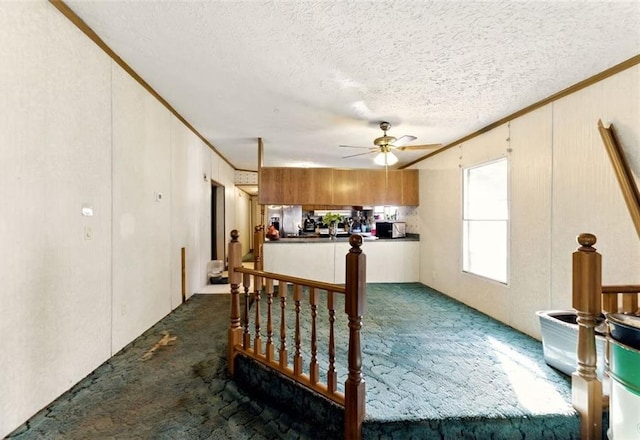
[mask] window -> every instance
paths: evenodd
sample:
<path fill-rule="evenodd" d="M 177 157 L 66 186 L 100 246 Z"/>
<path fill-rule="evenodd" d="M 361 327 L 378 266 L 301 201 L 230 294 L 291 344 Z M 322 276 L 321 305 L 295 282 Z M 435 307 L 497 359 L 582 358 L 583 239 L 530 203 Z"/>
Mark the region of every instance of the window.
<path fill-rule="evenodd" d="M 463 174 L 463 271 L 478 275 L 507 284 L 509 219 L 508 202 L 508 163 L 506 158 L 464 169 Z"/>

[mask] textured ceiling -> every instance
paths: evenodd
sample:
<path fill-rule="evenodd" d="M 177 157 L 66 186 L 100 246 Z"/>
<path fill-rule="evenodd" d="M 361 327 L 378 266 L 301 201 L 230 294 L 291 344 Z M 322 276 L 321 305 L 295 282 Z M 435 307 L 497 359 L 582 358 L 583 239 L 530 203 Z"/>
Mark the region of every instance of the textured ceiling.
<path fill-rule="evenodd" d="M 376 122 L 388 119 L 393 125 L 389 133 L 397 137 L 408 133 L 419 138 L 412 144 L 449 143 L 640 53 L 640 1 L 255 1 L 70 1 L 65 2 L 125 61 L 202 134 L 238 169 L 257 170 L 257 137 L 263 137 L 266 166 L 316 166 L 354 168 L 373 167 L 371 155 L 345 159 L 340 157 L 364 151 L 337 147 L 341 144 L 368 146 L 381 134 Z M 398 152 L 402 164 L 427 154 L 423 152 Z"/>

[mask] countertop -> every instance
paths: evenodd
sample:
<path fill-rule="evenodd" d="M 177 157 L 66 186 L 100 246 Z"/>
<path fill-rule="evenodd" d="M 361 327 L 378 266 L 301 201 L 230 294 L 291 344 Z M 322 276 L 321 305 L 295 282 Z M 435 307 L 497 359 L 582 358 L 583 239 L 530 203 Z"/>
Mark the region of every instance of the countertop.
<path fill-rule="evenodd" d="M 349 242 L 349 235 L 345 234 L 346 235 L 339 235 L 334 241 L 327 237 L 309 236 L 288 237 L 275 240 L 269 240 L 264 242 L 265 244 L 292 243 L 332 243 Z M 369 236 L 363 236 L 363 243 L 392 242 L 404 242 L 408 241 L 412 242 L 419 241 L 419 234 L 407 234 L 407 236 L 403 238 L 385 239 L 378 239 L 377 237 Z"/>

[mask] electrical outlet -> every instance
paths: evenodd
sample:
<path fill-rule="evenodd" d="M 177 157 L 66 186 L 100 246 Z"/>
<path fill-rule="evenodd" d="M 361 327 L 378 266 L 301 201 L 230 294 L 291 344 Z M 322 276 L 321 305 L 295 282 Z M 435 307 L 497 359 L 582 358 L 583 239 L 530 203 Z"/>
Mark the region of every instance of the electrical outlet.
<path fill-rule="evenodd" d="M 85 226 L 84 229 L 84 240 L 91 240 L 93 239 L 93 235 L 92 228 L 89 226 Z"/>

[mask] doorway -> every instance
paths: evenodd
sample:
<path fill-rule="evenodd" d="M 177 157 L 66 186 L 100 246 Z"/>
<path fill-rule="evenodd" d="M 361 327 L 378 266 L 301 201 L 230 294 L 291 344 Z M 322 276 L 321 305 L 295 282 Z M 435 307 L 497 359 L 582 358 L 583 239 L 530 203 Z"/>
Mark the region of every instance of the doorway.
<path fill-rule="evenodd" d="M 212 184 L 211 189 L 211 260 L 222 260 L 226 267 L 225 245 L 225 190 L 224 186 L 214 181 L 211 181 Z"/>

